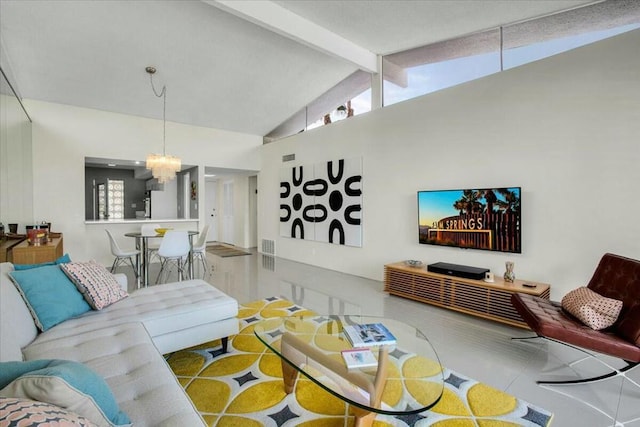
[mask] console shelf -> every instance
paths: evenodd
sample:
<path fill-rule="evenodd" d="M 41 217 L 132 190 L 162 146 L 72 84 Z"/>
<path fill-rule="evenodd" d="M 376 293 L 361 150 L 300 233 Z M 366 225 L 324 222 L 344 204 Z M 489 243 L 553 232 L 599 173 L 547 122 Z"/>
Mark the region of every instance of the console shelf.
<path fill-rule="evenodd" d="M 425 267 L 411 267 L 402 262 L 384 265 L 384 290 L 390 294 L 457 311 L 527 329 L 529 328 L 510 303 L 511 295 L 516 292 L 525 293 L 548 299 L 550 298 L 550 285 L 542 283 L 522 280 L 517 280 L 513 283 L 506 282 L 500 277 L 495 277 L 495 282 L 491 283 L 480 280 L 469 279 L 434 273 L 427 271 Z M 523 287 L 524 283 L 535 285 L 535 288 Z"/>

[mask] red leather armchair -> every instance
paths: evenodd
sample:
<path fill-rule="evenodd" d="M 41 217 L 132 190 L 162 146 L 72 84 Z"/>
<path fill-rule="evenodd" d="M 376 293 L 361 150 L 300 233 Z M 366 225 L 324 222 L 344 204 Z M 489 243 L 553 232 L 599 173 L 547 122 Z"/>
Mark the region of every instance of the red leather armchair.
<path fill-rule="evenodd" d="M 619 375 L 640 364 L 640 261 L 608 253 L 602 257 L 587 287 L 601 295 L 623 301 L 623 307 L 615 325 L 602 331 L 593 330 L 563 310 L 560 303 L 543 299 L 526 294 L 515 293 L 511 299 L 512 304 L 527 324 L 538 336 L 572 346 L 582 350 L 591 350 L 622 359 L 628 364 L 624 368 L 593 378 L 565 381 L 539 381 L 540 384 L 565 384 L 589 382 Z"/>

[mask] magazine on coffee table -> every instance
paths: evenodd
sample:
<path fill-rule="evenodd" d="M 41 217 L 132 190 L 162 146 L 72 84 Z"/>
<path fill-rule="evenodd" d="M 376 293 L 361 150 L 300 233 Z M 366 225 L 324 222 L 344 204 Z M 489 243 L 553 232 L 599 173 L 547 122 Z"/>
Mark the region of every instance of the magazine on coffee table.
<path fill-rule="evenodd" d="M 382 323 L 371 323 L 369 324 L 346 325 L 343 328 L 345 335 L 352 345 L 355 348 L 365 347 L 387 345 L 392 345 L 396 343 L 396 338 Z"/>
<path fill-rule="evenodd" d="M 343 350 L 341 353 L 344 360 L 348 369 L 357 368 L 375 367 L 378 363 L 377 359 L 374 354 L 370 349 L 366 348 L 355 348 L 351 349 Z"/>

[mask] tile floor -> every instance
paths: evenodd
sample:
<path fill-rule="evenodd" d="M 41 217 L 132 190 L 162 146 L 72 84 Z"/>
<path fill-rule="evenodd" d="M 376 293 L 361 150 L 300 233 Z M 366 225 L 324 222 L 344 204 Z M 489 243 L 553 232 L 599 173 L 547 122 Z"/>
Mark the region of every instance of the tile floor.
<path fill-rule="evenodd" d="M 253 250 L 252 255 L 223 258 L 207 253 L 207 260 L 214 268 L 203 275 L 206 281 L 241 302 L 246 302 L 271 296 L 281 296 L 319 313 L 334 314 L 364 314 L 388 317 L 410 323 L 422 330 L 435 348 L 443 365 L 553 412 L 553 427 L 602 427 L 609 426 L 640 427 L 640 388 L 620 377 L 588 385 L 541 387 L 534 382 L 538 379 L 565 379 L 603 374 L 608 371 L 604 366 L 590 359 L 570 367 L 568 364 L 583 357 L 583 353 L 559 344 L 539 339 L 513 342 L 512 337 L 524 337 L 532 335 L 524 330 L 389 295 L 383 292 L 383 283 L 291 261 L 259 254 Z M 628 376 L 640 385 L 640 367 Z M 616 367 L 623 366 L 619 359 L 601 358 Z M 196 265 L 196 276 L 203 277 L 200 267 Z"/>

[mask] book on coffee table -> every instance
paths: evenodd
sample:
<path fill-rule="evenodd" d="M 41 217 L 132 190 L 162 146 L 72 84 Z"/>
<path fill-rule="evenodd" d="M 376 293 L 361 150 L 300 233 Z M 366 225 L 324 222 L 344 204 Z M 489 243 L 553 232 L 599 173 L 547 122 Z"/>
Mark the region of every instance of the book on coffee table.
<path fill-rule="evenodd" d="M 387 345 L 392 345 L 396 343 L 396 338 L 382 323 L 371 323 L 368 324 L 345 325 L 343 328 L 345 335 L 350 342 L 352 346 L 357 348 L 364 347 Z"/>
<path fill-rule="evenodd" d="M 373 367 L 377 366 L 378 362 L 375 356 L 371 350 L 367 348 L 356 348 L 352 349 L 343 350 L 341 353 L 344 360 L 348 369 L 357 368 Z"/>

